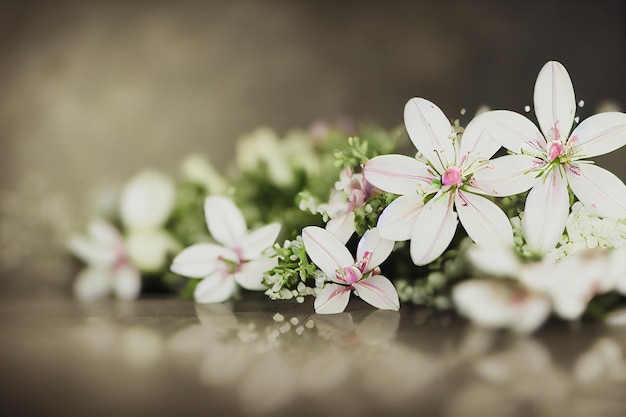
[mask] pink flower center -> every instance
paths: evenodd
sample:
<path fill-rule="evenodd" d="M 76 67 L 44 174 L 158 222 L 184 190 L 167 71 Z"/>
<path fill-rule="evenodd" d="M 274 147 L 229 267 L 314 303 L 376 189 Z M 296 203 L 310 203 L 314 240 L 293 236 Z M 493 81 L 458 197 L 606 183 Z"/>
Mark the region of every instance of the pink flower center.
<path fill-rule="evenodd" d="M 450 166 L 452 167 L 447 168 L 444 173 L 442 177 L 442 186 L 450 186 L 455 185 L 459 186 L 463 184 L 462 180 L 461 169 L 455 166 Z"/>
<path fill-rule="evenodd" d="M 343 281 L 349 284 L 353 284 L 357 282 L 361 279 L 363 275 L 361 271 L 357 266 L 351 265 L 337 271 L 336 273 L 336 277 L 339 281 Z"/>
<path fill-rule="evenodd" d="M 562 155 L 564 151 L 564 147 L 562 143 L 558 140 L 555 140 L 550 143 L 548 151 L 548 157 L 550 162 Z"/>

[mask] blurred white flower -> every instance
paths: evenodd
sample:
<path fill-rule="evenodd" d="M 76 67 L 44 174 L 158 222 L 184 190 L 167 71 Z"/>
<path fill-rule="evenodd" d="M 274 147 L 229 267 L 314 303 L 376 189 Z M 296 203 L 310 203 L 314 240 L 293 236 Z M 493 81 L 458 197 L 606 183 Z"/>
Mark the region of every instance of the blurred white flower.
<path fill-rule="evenodd" d="M 170 268 L 175 273 L 193 278 L 203 278 L 196 288 L 194 295 L 196 301 L 202 303 L 215 303 L 227 300 L 236 290 L 238 284 L 249 290 L 263 290 L 262 278 L 263 273 L 273 268 L 277 262 L 277 258 L 270 258 L 264 255 L 265 250 L 272 246 L 280 231 L 280 223 L 271 223 L 249 233 L 241 210 L 228 197 L 212 196 L 205 200 L 205 215 L 209 231 L 217 243 L 197 243 L 185 249 L 175 257 Z"/>
<path fill-rule="evenodd" d="M 191 154 L 185 158 L 182 164 L 182 171 L 184 178 L 192 182 L 202 185 L 213 195 L 224 195 L 228 188 L 228 184 L 226 180 L 204 156 L 200 154 Z"/>
<path fill-rule="evenodd" d="M 146 170 L 141 172 L 127 182 L 122 191 L 120 205 L 120 212 L 123 224 L 129 230 L 161 228 L 169 216 L 174 205 L 176 192 L 174 181 L 168 176 L 160 172 L 153 170 Z"/>
<path fill-rule="evenodd" d="M 103 298 L 112 292 L 117 298 L 126 300 L 135 299 L 139 295 L 141 284 L 141 279 L 139 271 L 129 260 L 126 247 L 123 238 L 113 225 L 101 219 L 95 219 L 89 224 L 86 236 L 78 235 L 71 237 L 68 243 L 69 249 L 72 253 L 88 265 L 80 272 L 74 284 L 74 293 L 77 298 L 83 301 L 90 301 Z"/>
<path fill-rule="evenodd" d="M 538 328 L 547 318 L 550 313 L 550 302 L 545 296 L 524 289 L 521 285 L 509 280 L 501 280 L 471 279 L 460 283 L 453 288 L 452 295 L 459 313 L 467 317 L 477 325 L 489 328 L 509 328 L 515 331 L 524 332 L 531 332 Z"/>

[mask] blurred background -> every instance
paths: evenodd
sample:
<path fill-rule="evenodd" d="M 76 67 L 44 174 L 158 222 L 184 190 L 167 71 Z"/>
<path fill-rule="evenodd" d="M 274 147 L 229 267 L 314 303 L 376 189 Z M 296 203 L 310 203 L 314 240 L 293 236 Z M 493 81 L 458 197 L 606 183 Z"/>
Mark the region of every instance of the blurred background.
<path fill-rule="evenodd" d="M 60 241 L 71 231 L 82 224 L 84 209 L 94 194 L 149 166 L 175 174 L 183 158 L 191 152 L 202 152 L 219 168 L 224 169 L 233 158 L 237 137 L 263 124 L 282 134 L 294 127 L 306 128 L 316 119 L 346 116 L 391 128 L 402 123 L 403 106 L 410 97 L 419 96 L 435 101 L 450 118 L 459 117 L 463 107 L 470 116 L 482 105 L 519 111 L 532 104 L 533 85 L 539 70 L 547 60 L 558 60 L 566 66 L 574 83 L 577 100 L 585 100 L 579 116 L 587 117 L 606 104 L 623 110 L 626 102 L 626 6 L 622 0 L 538 1 L 357 1 L 329 2 L 229 1 L 189 2 L 17 1 L 0 2 L 0 268 L 5 294 L 56 294 L 68 292 L 71 269 Z M 598 159 L 598 163 L 625 178 L 624 150 Z"/>

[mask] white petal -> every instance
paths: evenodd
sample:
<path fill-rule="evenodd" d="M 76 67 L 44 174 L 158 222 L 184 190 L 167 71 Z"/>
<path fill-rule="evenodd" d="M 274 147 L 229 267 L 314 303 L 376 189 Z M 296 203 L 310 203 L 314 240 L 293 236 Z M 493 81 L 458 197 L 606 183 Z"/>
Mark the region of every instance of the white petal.
<path fill-rule="evenodd" d="M 320 291 L 315 300 L 314 304 L 315 312 L 318 314 L 336 314 L 344 311 L 348 303 L 351 290 L 349 287 L 342 286 L 337 284 L 329 283 Z"/>
<path fill-rule="evenodd" d="M 355 215 L 353 211 L 349 212 L 328 221 L 325 228 L 339 239 L 341 243 L 346 244 L 355 231 L 354 220 L 355 222 Z"/>
<path fill-rule="evenodd" d="M 575 195 L 586 207 L 595 212 L 602 217 L 626 218 L 626 187 L 620 179 L 609 171 L 592 164 L 578 163 L 566 168 L 567 178 L 570 186 Z"/>
<path fill-rule="evenodd" d="M 478 325 L 490 328 L 506 327 L 521 332 L 531 332 L 540 326 L 550 314 L 550 304 L 546 298 L 527 292 L 508 281 L 482 280 L 473 279 L 464 281 L 454 287 L 452 291 L 452 297 L 459 312 Z"/>
<path fill-rule="evenodd" d="M 626 114 L 617 112 L 608 112 L 594 115 L 586 119 L 577 126 L 573 132 L 568 142 L 569 147 L 575 147 L 574 155 L 586 158 L 609 153 L 626 145 Z"/>
<path fill-rule="evenodd" d="M 557 169 L 552 169 L 550 173 L 541 178 L 529 193 L 526 199 L 525 208 L 522 223 L 522 228 L 527 243 L 530 248 L 541 253 L 546 253 L 554 248 L 563 233 L 569 210 L 569 197 L 567 187 L 567 181 L 561 177 L 562 173 Z"/>
<path fill-rule="evenodd" d="M 235 281 L 232 275 L 222 273 L 218 272 L 202 280 L 195 288 L 194 297 L 195 301 L 199 303 L 215 303 L 222 302 L 230 298 L 236 287 Z"/>
<path fill-rule="evenodd" d="M 204 206 L 205 216 L 209 231 L 214 239 L 218 242 L 228 247 L 232 248 L 236 246 L 240 243 L 240 239 L 246 234 L 247 230 L 246 224 L 242 213 L 232 200 L 226 197 L 218 196 L 211 196 L 206 199 Z"/>
<path fill-rule="evenodd" d="M 238 257 L 230 250 L 214 244 L 208 243 L 200 243 L 191 246 L 185 249 L 175 257 L 170 268 L 172 272 L 185 276 L 195 278 L 203 278 L 213 273 L 218 265 L 220 257 L 236 262 Z"/>
<path fill-rule="evenodd" d="M 504 147 L 515 153 L 522 153 L 522 151 L 535 155 L 545 153 L 546 141 L 542 134 L 537 128 L 529 119 L 522 115 L 511 111 L 503 110 L 496 110 L 483 113 L 475 118 L 475 123 L 480 123 L 488 134 L 495 141 L 499 143 Z"/>
<path fill-rule="evenodd" d="M 243 287 L 249 290 L 253 290 L 257 291 L 267 289 L 262 283 L 263 274 L 273 268 L 277 265 L 277 258 L 269 258 L 265 257 L 242 264 L 239 270 L 235 274 L 235 280 Z"/>
<path fill-rule="evenodd" d="M 460 220 L 463 226 L 472 240 L 479 245 L 492 246 L 500 244 L 513 244 L 513 233 L 511 224 L 507 216 L 496 204 L 484 197 L 459 190 L 456 194 L 455 201 L 455 206 Z"/>
<path fill-rule="evenodd" d="M 543 133 L 548 137 L 552 136 L 549 132 L 556 127 L 561 140 L 566 140 L 570 133 L 575 115 L 576 105 L 573 86 L 569 75 L 564 66 L 558 62 L 554 61 L 547 62 L 539 73 L 535 84 L 534 95 L 534 100 L 535 112 L 540 127 Z M 551 137 L 557 139 L 559 137 Z"/>
<path fill-rule="evenodd" d="M 120 213 L 124 224 L 127 228 L 132 229 L 153 228 L 162 226 L 169 216 L 174 204 L 176 192 L 174 181 L 168 176 L 160 172 L 152 170 L 146 170 L 133 177 L 123 188 L 120 203 Z"/>
<path fill-rule="evenodd" d="M 457 163 L 463 171 L 473 162 L 479 159 L 483 159 L 488 160 L 499 150 L 501 146 L 499 142 L 495 141 L 491 135 L 485 131 L 484 126 L 479 120 L 473 119 L 467 126 L 464 131 L 460 143 L 457 159 Z"/>
<path fill-rule="evenodd" d="M 419 187 L 424 187 L 430 185 L 434 176 L 429 167 L 425 164 L 419 161 L 414 158 L 402 155 L 382 155 L 373 158 L 366 163 L 363 172 L 365 179 L 374 186 L 384 191 L 401 195 L 415 194 Z"/>
<path fill-rule="evenodd" d="M 381 275 L 375 275 L 353 284 L 356 295 L 371 305 L 380 309 L 389 310 L 398 310 L 400 307 L 398 295 L 396 289 L 389 279 Z"/>
<path fill-rule="evenodd" d="M 410 239 L 412 230 L 416 220 L 424 206 L 423 198 L 415 193 L 405 196 L 401 196 L 396 199 L 385 208 L 379 217 L 377 225 L 380 233 L 384 238 L 396 241 L 404 241 Z"/>
<path fill-rule="evenodd" d="M 138 297 L 141 289 L 141 274 L 137 269 L 129 265 L 118 267 L 112 277 L 113 281 L 112 283 L 114 292 L 117 298 L 123 300 L 133 300 Z"/>
<path fill-rule="evenodd" d="M 78 235 L 73 235 L 68 241 L 67 246 L 69 251 L 84 262 L 92 266 L 102 268 L 108 268 L 113 265 L 118 257 L 116 247 L 106 244 L 101 244 L 100 242 Z"/>
<path fill-rule="evenodd" d="M 332 234 L 324 229 L 314 226 L 307 226 L 302 231 L 302 236 L 304 245 L 307 253 L 315 265 L 323 271 L 329 278 L 334 279 L 336 270 L 355 264 L 354 259 L 346 247 Z"/>
<path fill-rule="evenodd" d="M 537 182 L 536 173 L 532 171 L 533 168 L 543 165 L 542 161 L 534 157 L 526 155 L 507 155 L 491 160 L 487 166 L 475 172 L 473 176 L 472 185 L 485 194 L 501 197 L 519 194 L 528 190 Z"/>
<path fill-rule="evenodd" d="M 88 226 L 88 235 L 95 241 L 102 245 L 113 246 L 120 244 L 122 241 L 121 235 L 117 228 L 107 221 L 100 218 L 96 218 L 91 221 Z"/>
<path fill-rule="evenodd" d="M 420 214 L 415 223 L 412 231 L 410 252 L 413 262 L 419 266 L 427 264 L 439 257 L 446 249 L 454 236 L 458 222 L 456 212 L 452 211 L 453 203 L 453 195 L 449 193 L 440 196 L 436 196 L 428 202 Z"/>
<path fill-rule="evenodd" d="M 364 259 L 365 254 L 369 252 L 371 257 L 365 268 L 364 272 L 369 272 L 385 261 L 392 252 L 395 241 L 381 238 L 378 228 L 372 228 L 374 229 L 367 230 L 359 242 L 357 249 L 357 260 L 359 261 Z"/>
<path fill-rule="evenodd" d="M 107 296 L 111 288 L 110 276 L 111 271 L 107 269 L 87 267 L 79 273 L 74 283 L 73 289 L 74 295 L 78 300 L 87 302 L 101 299 Z"/>
<path fill-rule="evenodd" d="M 280 233 L 281 225 L 278 223 L 271 223 L 260 228 L 244 236 L 240 241 L 240 247 L 242 251 L 242 260 L 250 260 L 259 258 L 263 251 L 271 247 Z"/>
<path fill-rule="evenodd" d="M 446 167 L 454 164 L 456 156 L 451 138 L 452 130 L 450 123 L 442 111 L 436 105 L 429 101 L 422 98 L 411 98 L 405 106 L 404 115 L 404 119 L 407 131 L 413 143 L 419 152 L 421 152 L 438 172 L 443 173 Z"/>

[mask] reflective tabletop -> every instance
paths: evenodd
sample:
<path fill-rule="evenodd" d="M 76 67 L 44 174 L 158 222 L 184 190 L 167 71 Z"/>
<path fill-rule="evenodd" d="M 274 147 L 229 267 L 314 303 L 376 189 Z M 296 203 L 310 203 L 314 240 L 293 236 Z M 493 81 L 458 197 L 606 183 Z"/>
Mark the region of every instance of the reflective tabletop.
<path fill-rule="evenodd" d="M 9 299 L 0 304 L 0 387 L 0 415 L 46 416 L 301 415 L 379 416 L 384 415 L 467 416 L 626 416 L 626 328 L 606 326 L 598 323 L 550 323 L 532 336 L 476 329 L 450 313 L 402 305 L 400 312 L 376 310 L 354 299 L 345 313 L 325 316 L 312 314 L 311 299 L 304 303 L 268 301 L 263 295 L 247 294 L 244 299 L 226 304 L 202 305 L 170 297 L 154 297 L 131 302 L 106 301 L 84 305 L 68 299 Z"/>

